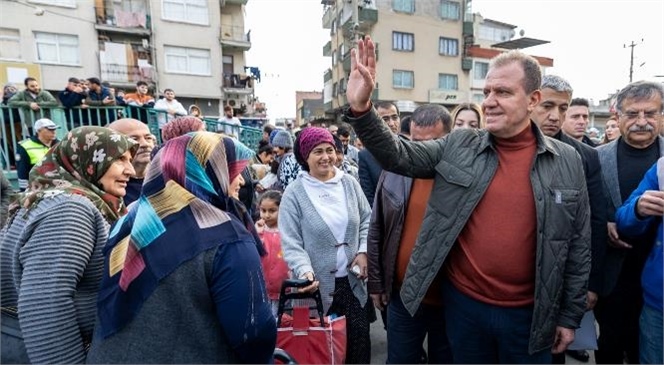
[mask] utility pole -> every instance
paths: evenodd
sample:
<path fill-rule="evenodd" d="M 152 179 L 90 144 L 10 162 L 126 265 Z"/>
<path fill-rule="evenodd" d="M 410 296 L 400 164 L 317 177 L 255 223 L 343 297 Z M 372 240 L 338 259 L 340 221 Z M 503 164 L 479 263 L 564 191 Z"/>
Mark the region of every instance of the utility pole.
<path fill-rule="evenodd" d="M 638 44 L 633 41 L 630 41 L 632 42 L 628 45 L 624 45 L 624 48 L 630 47 L 631 49 L 630 54 L 631 52 L 630 59 L 630 65 L 629 78 L 629 82 L 631 83 L 633 79 L 633 72 L 634 52 L 634 46 L 635 48 Z M 643 42 L 643 39 L 641 39 L 641 42 Z"/>

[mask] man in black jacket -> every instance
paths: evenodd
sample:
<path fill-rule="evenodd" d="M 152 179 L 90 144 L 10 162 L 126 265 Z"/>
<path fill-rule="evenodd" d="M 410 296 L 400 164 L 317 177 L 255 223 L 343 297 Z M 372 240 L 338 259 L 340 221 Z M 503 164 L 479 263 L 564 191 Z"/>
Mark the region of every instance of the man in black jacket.
<path fill-rule="evenodd" d="M 588 287 L 587 302 L 587 310 L 593 309 L 601 292 L 602 276 L 602 264 L 608 237 L 606 228 L 607 218 L 607 202 L 601 177 L 601 168 L 597 151 L 591 147 L 563 133 L 561 129 L 572 96 L 573 90 L 567 81 L 556 75 L 544 75 L 542 81 L 541 90 L 542 96 L 541 101 L 531 114 L 531 118 L 535 121 L 546 136 L 557 139 L 574 147 L 582 158 L 590 204 L 591 214 L 591 233 L 592 265 Z M 580 361 L 588 361 L 590 355 L 585 351 L 579 351 L 567 350 L 568 354 Z M 565 363 L 564 353 L 553 355 L 553 363 Z"/>
<path fill-rule="evenodd" d="M 81 119 L 80 110 L 73 110 L 72 108 L 78 107 L 83 108 L 87 108 L 87 104 L 84 103 L 87 96 L 80 84 L 81 84 L 80 80 L 74 77 L 69 77 L 67 85 L 64 90 L 60 91 L 58 95 L 58 98 L 65 109 L 65 112 L 68 123 L 68 127 L 71 129 L 81 126 Z"/>

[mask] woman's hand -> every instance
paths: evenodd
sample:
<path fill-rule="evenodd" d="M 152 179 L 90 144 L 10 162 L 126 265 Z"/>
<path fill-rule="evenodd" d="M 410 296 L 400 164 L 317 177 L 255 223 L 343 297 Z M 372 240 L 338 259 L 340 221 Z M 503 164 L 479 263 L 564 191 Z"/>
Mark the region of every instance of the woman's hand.
<path fill-rule="evenodd" d="M 367 278 L 368 276 L 368 263 L 367 254 L 363 252 L 356 254 L 354 261 L 353 259 L 353 261 L 350 266 L 351 269 L 357 265 L 360 268 L 359 273 L 355 273 L 355 275 L 359 278 L 357 279 L 363 280 Z"/>
<path fill-rule="evenodd" d="M 303 293 L 312 293 L 318 290 L 319 285 L 319 281 L 314 281 L 315 277 L 313 272 L 307 272 L 300 276 L 300 279 L 305 279 L 311 282 L 312 282 L 312 284 L 308 286 L 301 288 L 298 289 L 298 292 Z"/>

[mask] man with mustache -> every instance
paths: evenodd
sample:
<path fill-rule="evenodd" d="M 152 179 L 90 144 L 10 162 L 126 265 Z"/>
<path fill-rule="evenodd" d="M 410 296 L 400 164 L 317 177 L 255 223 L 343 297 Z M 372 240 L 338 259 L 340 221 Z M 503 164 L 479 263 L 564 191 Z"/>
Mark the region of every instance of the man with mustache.
<path fill-rule="evenodd" d="M 124 118 L 116 121 L 108 125 L 109 128 L 125 135 L 138 143 L 140 147 L 132 162 L 135 171 L 135 175 L 131 177 L 127 183 L 126 194 L 123 199 L 126 205 L 128 205 L 137 200 L 140 195 L 141 189 L 146 172 L 151 159 L 151 153 L 156 143 L 156 138 L 150 132 L 147 125 L 136 119 Z"/>
<path fill-rule="evenodd" d="M 596 317 L 600 327 L 596 363 L 601 364 L 623 363 L 624 359 L 629 363 L 639 363 L 639 316 L 643 302 L 640 278 L 646 259 L 652 247 L 655 231 L 650 231 L 638 236 L 628 236 L 617 231 L 615 220 L 615 212 L 637 187 L 646 172 L 664 153 L 664 138 L 659 136 L 662 119 L 664 91 L 660 83 L 641 81 L 629 84 L 618 93 L 616 103 L 619 126 L 622 136 L 607 144 L 600 146 L 598 150 L 604 183 L 609 204 L 608 229 L 609 240 L 605 255 L 603 291 L 606 295 L 600 297 L 595 308 Z"/>

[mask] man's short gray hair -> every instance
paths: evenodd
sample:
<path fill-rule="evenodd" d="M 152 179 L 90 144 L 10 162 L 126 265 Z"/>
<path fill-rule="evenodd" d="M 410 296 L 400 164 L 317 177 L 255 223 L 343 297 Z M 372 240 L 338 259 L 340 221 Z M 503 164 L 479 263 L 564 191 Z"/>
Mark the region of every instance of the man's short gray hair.
<path fill-rule="evenodd" d="M 621 90 L 619 92 L 616 99 L 616 107 L 617 111 L 622 111 L 623 104 L 626 99 L 634 99 L 638 101 L 648 100 L 659 94 L 660 100 L 659 111 L 663 111 L 664 94 L 664 90 L 661 84 L 649 81 L 638 81 L 629 84 Z"/>
<path fill-rule="evenodd" d="M 546 75 L 543 76 L 541 85 L 540 89 L 547 89 L 545 88 L 551 89 L 557 92 L 563 92 L 567 93 L 571 96 L 573 93 L 573 89 L 567 80 L 559 76 L 555 75 Z"/>

